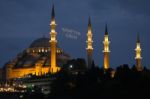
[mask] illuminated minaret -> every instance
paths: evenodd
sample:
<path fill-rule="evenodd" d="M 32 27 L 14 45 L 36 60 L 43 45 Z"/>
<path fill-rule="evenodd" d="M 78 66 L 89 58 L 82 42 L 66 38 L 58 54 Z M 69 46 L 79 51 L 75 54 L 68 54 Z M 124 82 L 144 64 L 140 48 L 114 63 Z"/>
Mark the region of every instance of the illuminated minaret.
<path fill-rule="evenodd" d="M 109 52 L 110 54 L 109 46 L 110 42 L 108 37 L 107 24 L 106 25 L 105 29 L 104 42 L 103 40 L 104 48 L 103 52 L 104 54 L 104 63 L 103 66 L 104 64 L 104 69 L 108 69 L 109 67 Z"/>
<path fill-rule="evenodd" d="M 51 64 L 50 71 L 51 73 L 55 73 L 61 68 L 57 67 L 56 58 L 56 49 L 57 41 L 56 36 L 57 34 L 55 30 L 56 28 L 55 17 L 54 4 L 52 8 L 51 21 L 50 25 L 51 29 L 50 36 L 50 41 L 51 55 Z"/>
<path fill-rule="evenodd" d="M 88 68 L 91 68 L 92 64 L 92 60 L 93 48 L 92 43 L 93 45 L 92 35 L 93 37 L 92 33 L 92 29 L 90 17 L 89 18 L 88 27 L 87 38 L 87 42 L 86 40 L 87 46 L 86 51 L 87 49 L 87 58 Z"/>
<path fill-rule="evenodd" d="M 136 57 L 135 55 L 136 63 L 136 67 L 137 71 L 142 71 L 141 59 L 142 61 L 141 53 L 140 40 L 139 36 L 137 36 L 136 48 L 135 49 Z"/>

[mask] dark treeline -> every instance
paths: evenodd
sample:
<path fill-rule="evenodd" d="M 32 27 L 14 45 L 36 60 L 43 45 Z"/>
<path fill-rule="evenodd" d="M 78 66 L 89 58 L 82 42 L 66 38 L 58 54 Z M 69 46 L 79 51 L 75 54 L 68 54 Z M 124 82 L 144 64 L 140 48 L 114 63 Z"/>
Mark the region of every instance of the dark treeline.
<path fill-rule="evenodd" d="M 113 78 L 112 79 L 111 72 L 112 74 L 112 69 L 104 70 L 94 66 L 89 70 L 83 73 L 84 72 L 81 72 L 76 75 L 72 74 L 69 72 L 62 69 L 56 76 L 56 79 L 51 86 L 52 86 L 52 90 L 50 96 L 49 94 L 49 99 L 61 99 L 59 98 L 68 99 L 98 99 L 96 98 L 103 99 L 149 99 L 150 97 L 150 93 L 149 95 L 150 89 L 150 71 L 145 68 L 140 72 L 136 71 L 135 67 L 134 67 L 130 69 L 128 65 L 125 65 L 127 64 L 119 66 L 116 70 L 116 72 Z"/>

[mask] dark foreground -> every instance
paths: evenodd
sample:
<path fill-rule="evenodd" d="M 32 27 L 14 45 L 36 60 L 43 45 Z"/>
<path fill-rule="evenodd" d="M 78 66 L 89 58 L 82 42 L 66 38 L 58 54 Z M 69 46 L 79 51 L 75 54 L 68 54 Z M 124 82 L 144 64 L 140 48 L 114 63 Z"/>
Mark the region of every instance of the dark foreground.
<path fill-rule="evenodd" d="M 150 71 L 146 69 L 140 72 L 136 71 L 134 68 L 130 69 L 127 65 L 123 65 L 123 66 L 118 67 L 114 76 L 113 78 L 111 74 L 112 70 L 113 69 L 105 70 L 94 67 L 93 68 L 89 70 L 84 72 L 80 72 L 77 74 L 71 74 L 71 73 L 64 70 L 60 71 L 56 76 L 56 80 L 52 83 L 51 88 L 51 93 L 47 95 L 43 95 L 43 94 L 39 92 L 29 93 L 0 93 L 0 99 L 36 99 L 77 99 L 117 99 L 150 99 Z"/>

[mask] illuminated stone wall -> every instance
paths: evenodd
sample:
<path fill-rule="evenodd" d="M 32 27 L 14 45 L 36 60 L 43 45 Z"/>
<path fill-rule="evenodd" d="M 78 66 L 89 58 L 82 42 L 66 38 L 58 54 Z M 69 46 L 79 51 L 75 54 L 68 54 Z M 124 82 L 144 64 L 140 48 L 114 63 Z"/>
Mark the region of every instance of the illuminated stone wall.
<path fill-rule="evenodd" d="M 43 75 L 49 72 L 49 66 L 47 67 L 36 66 L 33 68 L 21 68 L 17 69 L 9 68 L 6 69 L 6 78 L 7 80 L 16 78 L 20 78 L 25 77 L 25 75 L 31 74 L 36 75 L 38 76 Z"/>

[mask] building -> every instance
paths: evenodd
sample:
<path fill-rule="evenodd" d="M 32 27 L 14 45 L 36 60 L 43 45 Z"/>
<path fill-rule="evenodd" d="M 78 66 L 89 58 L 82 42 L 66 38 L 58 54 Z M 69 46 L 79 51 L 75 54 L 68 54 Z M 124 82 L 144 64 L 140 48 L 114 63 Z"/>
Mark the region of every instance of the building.
<path fill-rule="evenodd" d="M 86 47 L 87 53 L 87 65 L 89 69 L 91 68 L 92 64 L 93 48 L 93 37 L 92 39 L 93 36 L 92 31 L 92 27 L 90 17 L 89 19 L 88 26 L 87 39 L 86 44 L 87 42 L 87 49 Z"/>
<path fill-rule="evenodd" d="M 49 38 L 42 37 L 32 42 L 30 46 L 22 52 L 18 54 L 15 58 L 8 62 L 4 65 L 4 73 L 3 77 L 7 79 L 20 78 L 26 76 L 24 75 L 33 74 L 39 76 L 46 73 L 50 72 L 50 63 L 51 63 L 50 59 L 51 51 L 49 42 Z M 71 57 L 60 48 L 57 45 L 57 51 L 56 49 L 57 55 L 56 53 L 57 59 L 57 66 L 63 66 L 67 61 L 71 59 Z"/>
<path fill-rule="evenodd" d="M 8 79 L 7 80 L 15 78 L 21 78 L 25 76 L 26 75 L 32 74 L 35 75 L 40 76 L 47 73 L 55 73 L 59 71 L 61 66 L 63 66 L 70 58 L 71 57 L 62 50 L 62 49 L 57 46 L 57 41 L 56 36 L 57 34 L 55 30 L 56 28 L 55 15 L 54 6 L 53 4 L 52 10 L 50 26 L 51 29 L 50 34 L 50 39 L 48 38 L 43 37 L 36 40 L 30 45 L 30 47 L 26 49 L 26 50 L 21 53 L 17 55 L 17 57 L 5 64 L 4 69 L 4 78 Z"/>
<path fill-rule="evenodd" d="M 57 49 L 56 47 L 57 43 L 57 40 L 56 35 L 57 37 L 57 32 L 55 31 L 56 29 L 56 25 L 57 25 L 55 21 L 55 15 L 54 6 L 53 4 L 51 17 L 50 29 L 51 27 L 50 36 L 50 46 L 51 50 L 50 57 L 51 55 L 50 60 L 51 58 L 50 71 L 51 73 L 55 73 L 59 71 L 60 69 L 60 67 L 58 67 L 56 58 L 58 57 L 56 55 L 57 51 L 56 53 Z"/>
<path fill-rule="evenodd" d="M 141 50 L 141 45 L 139 36 L 137 36 L 136 46 L 135 51 L 136 56 L 135 57 L 136 63 L 136 67 L 137 71 L 142 71 L 143 68 L 141 63 L 142 57 L 141 56 L 141 52 L 142 48 Z"/>
<path fill-rule="evenodd" d="M 4 75 L 2 76 L 7 80 L 17 78 L 21 78 L 25 76 L 30 74 L 34 75 L 39 76 L 43 75 L 47 73 L 54 73 L 58 72 L 63 65 L 66 65 L 66 67 L 68 70 L 77 71 L 83 71 L 85 66 L 84 62 L 80 60 L 75 61 L 75 60 L 68 62 L 68 64 L 66 64 L 68 60 L 72 59 L 71 58 L 63 49 L 59 48 L 57 40 L 57 36 L 56 27 L 57 25 L 55 19 L 55 15 L 54 4 L 52 8 L 50 27 L 51 29 L 50 34 L 50 38 L 43 37 L 36 40 L 26 49 L 21 53 L 17 55 L 14 59 L 8 62 L 4 65 L 3 71 L 2 71 Z M 88 25 L 87 38 L 86 42 L 87 44 L 86 48 L 87 54 L 87 58 L 88 68 L 91 68 L 92 64 L 93 48 L 93 38 L 92 27 L 90 17 L 89 20 Z M 110 44 L 108 32 L 107 27 L 107 25 L 106 24 L 104 38 L 103 43 L 104 47 L 103 51 L 104 55 L 103 68 L 106 70 L 110 68 L 109 58 L 110 50 L 109 46 Z M 141 71 L 142 69 L 141 62 L 142 56 L 141 58 L 141 53 L 140 42 L 139 37 L 138 37 L 136 45 L 136 50 L 135 48 L 136 54 L 136 58 L 135 56 L 136 62 L 136 67 L 138 71 Z M 78 61 L 84 64 L 83 67 L 84 68 L 75 68 L 82 64 L 76 65 L 75 65 Z M 73 65 L 69 64 L 72 62 L 74 63 L 74 65 Z"/>
<path fill-rule="evenodd" d="M 103 66 L 105 66 L 102 68 L 107 69 L 109 68 L 109 55 L 110 51 L 109 46 L 110 43 L 108 34 L 107 25 L 106 23 L 105 32 L 103 44 L 104 46 L 103 54 L 104 52 L 104 61 L 103 64 L 104 62 Z"/>

